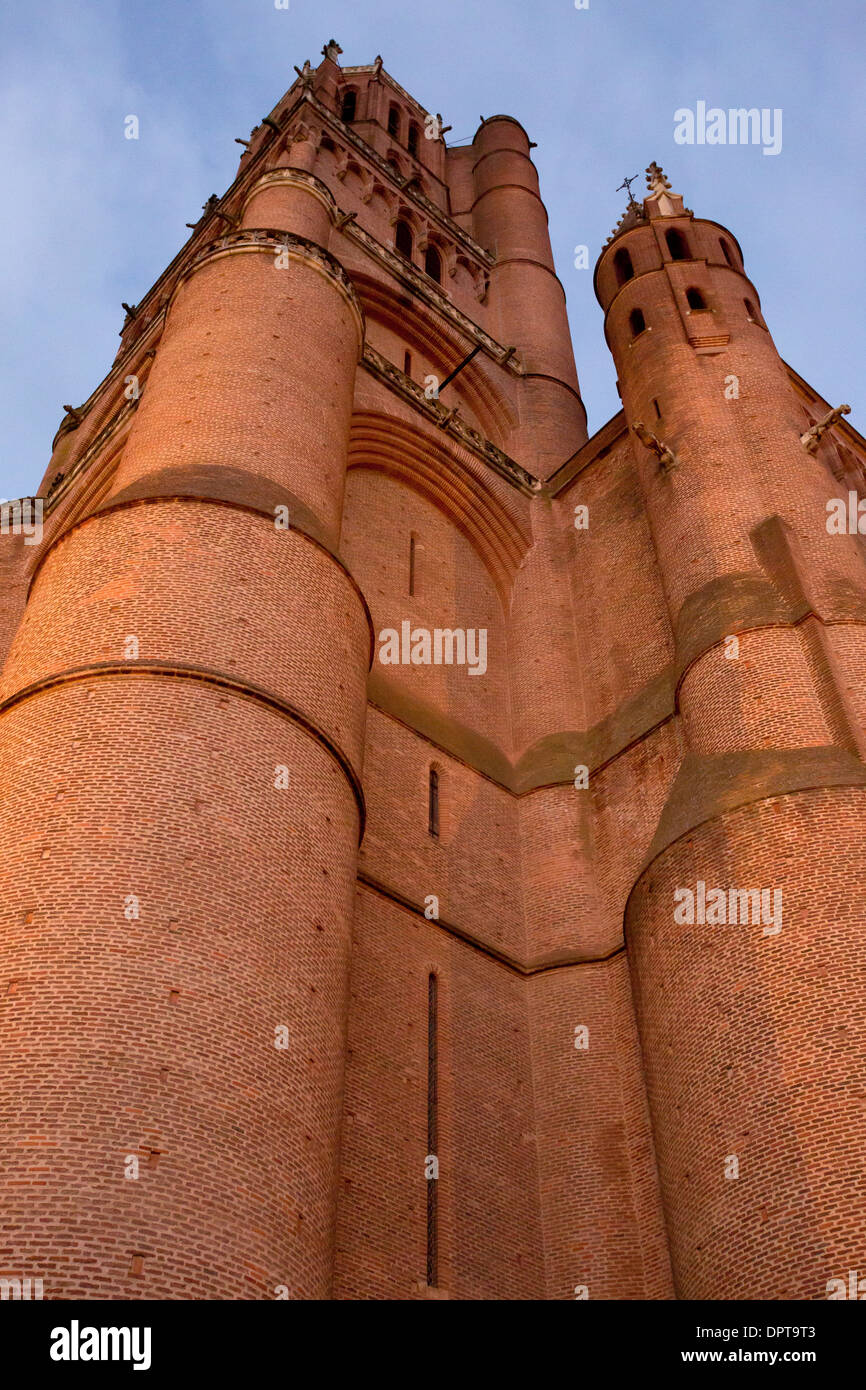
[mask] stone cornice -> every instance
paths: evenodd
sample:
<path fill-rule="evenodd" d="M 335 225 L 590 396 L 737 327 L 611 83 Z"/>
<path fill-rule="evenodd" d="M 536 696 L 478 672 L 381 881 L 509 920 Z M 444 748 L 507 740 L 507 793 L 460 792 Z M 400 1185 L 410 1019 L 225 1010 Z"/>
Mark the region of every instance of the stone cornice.
<path fill-rule="evenodd" d="M 293 166 L 281 166 L 277 165 L 259 175 L 246 191 L 239 207 L 242 216 L 250 201 L 262 188 L 279 184 L 300 185 L 309 190 L 324 205 L 333 221 L 337 209 L 335 197 L 329 187 L 320 179 L 309 171 Z"/>
<path fill-rule="evenodd" d="M 354 313 L 359 333 L 359 351 L 365 335 L 364 313 L 351 279 L 340 262 L 329 252 L 315 242 L 301 235 L 277 229 L 259 229 L 253 228 L 229 232 L 208 243 L 195 258 L 191 259 L 178 276 L 169 305 L 180 287 L 196 270 L 209 261 L 233 254 L 267 251 L 271 252 L 284 251 L 292 258 L 311 263 L 338 287 Z"/>
<path fill-rule="evenodd" d="M 541 484 L 536 478 L 466 422 L 457 414 L 445 408 L 441 403 L 427 398 L 423 388 L 385 358 L 371 344 L 365 343 L 362 366 L 449 435 L 472 452 L 525 495 L 533 496 L 540 490 Z"/>

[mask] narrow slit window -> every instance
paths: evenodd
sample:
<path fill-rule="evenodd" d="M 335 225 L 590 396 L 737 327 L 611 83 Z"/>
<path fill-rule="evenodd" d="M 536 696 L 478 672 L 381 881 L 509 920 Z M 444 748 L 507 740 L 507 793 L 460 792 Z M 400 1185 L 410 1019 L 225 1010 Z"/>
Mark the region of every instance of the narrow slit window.
<path fill-rule="evenodd" d="M 654 399 L 653 404 L 656 418 L 659 419 L 661 418 L 661 412 L 658 399 Z"/>
<path fill-rule="evenodd" d="M 413 157 L 417 157 L 419 134 L 418 126 L 413 123 L 409 126 L 407 143 L 409 152 Z"/>
<path fill-rule="evenodd" d="M 686 296 L 689 307 L 692 310 L 699 311 L 707 309 L 707 305 L 703 295 L 697 288 L 692 288 L 687 289 Z"/>
<path fill-rule="evenodd" d="M 411 376 L 412 364 L 412 358 L 410 350 L 404 350 L 404 362 L 403 369 L 406 376 Z"/>
<path fill-rule="evenodd" d="M 646 326 L 644 315 L 640 309 L 635 309 L 630 313 L 629 320 L 630 329 L 633 337 L 636 337 L 645 330 Z"/>
<path fill-rule="evenodd" d="M 350 123 L 354 122 L 356 114 L 357 93 L 353 90 L 347 90 L 343 96 L 341 110 L 341 118 L 344 123 Z"/>
<path fill-rule="evenodd" d="M 411 533 L 409 543 L 409 563 L 408 592 L 410 596 L 415 596 L 416 562 L 416 537 L 415 533 Z"/>
<path fill-rule="evenodd" d="M 743 302 L 748 316 L 752 320 L 757 321 L 757 316 L 756 311 L 751 301 L 746 297 Z"/>
<path fill-rule="evenodd" d="M 392 105 L 389 109 L 387 126 L 388 134 L 396 139 L 399 138 L 400 120 L 399 110 L 396 106 Z"/>
<path fill-rule="evenodd" d="M 428 796 L 428 826 L 429 834 L 435 838 L 439 838 L 440 824 L 440 793 L 439 772 L 432 767 L 429 771 Z"/>
<path fill-rule="evenodd" d="M 430 973 L 428 980 L 428 1065 L 427 1088 L 427 1171 L 438 1169 L 437 1149 L 438 1139 L 438 1057 L 438 981 L 435 974 Z M 432 1175 L 427 1177 L 427 1227 L 426 1282 L 430 1288 L 438 1285 L 438 1242 L 437 1197 L 438 1177 Z"/>

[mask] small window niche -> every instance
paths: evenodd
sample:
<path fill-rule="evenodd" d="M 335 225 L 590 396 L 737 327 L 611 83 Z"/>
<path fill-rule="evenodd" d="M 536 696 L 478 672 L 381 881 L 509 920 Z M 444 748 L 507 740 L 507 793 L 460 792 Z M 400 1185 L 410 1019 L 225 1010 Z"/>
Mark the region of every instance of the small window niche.
<path fill-rule="evenodd" d="M 411 261 L 413 253 L 413 236 L 412 231 L 408 223 L 401 219 L 397 221 L 395 229 L 395 246 L 397 251 L 408 260 Z"/>
<path fill-rule="evenodd" d="M 628 250 L 624 248 L 620 248 L 615 254 L 613 262 L 617 285 L 622 286 L 634 277 L 634 270 L 632 261 Z"/>
<path fill-rule="evenodd" d="M 438 284 L 442 284 L 442 263 L 440 254 L 435 246 L 429 245 L 425 254 L 425 271 L 428 276 Z"/>
<path fill-rule="evenodd" d="M 685 237 L 679 230 L 671 228 L 666 233 L 666 242 L 672 260 L 679 261 L 691 259 L 689 247 Z"/>

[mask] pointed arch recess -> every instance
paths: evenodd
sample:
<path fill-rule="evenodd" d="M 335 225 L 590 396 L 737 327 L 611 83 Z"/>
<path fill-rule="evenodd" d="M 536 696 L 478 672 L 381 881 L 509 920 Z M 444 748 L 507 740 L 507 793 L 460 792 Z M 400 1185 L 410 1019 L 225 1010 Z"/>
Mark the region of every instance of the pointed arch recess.
<path fill-rule="evenodd" d="M 416 491 L 444 513 L 473 546 L 490 574 L 507 616 L 514 580 L 530 542 L 507 511 L 441 442 L 395 418 L 371 412 L 359 412 L 353 417 L 347 467 L 382 472 Z"/>

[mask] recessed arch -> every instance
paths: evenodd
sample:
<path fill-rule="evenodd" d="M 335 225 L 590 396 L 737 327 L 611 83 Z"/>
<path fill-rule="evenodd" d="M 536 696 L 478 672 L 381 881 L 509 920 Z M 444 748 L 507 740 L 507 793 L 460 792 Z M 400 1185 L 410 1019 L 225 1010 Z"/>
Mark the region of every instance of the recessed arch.
<path fill-rule="evenodd" d="M 353 416 L 348 459 L 348 468 L 383 472 L 423 496 L 443 513 L 472 545 L 493 581 L 506 614 L 515 576 L 531 541 L 492 491 L 488 491 L 447 446 L 395 417 L 364 411 Z"/>
<path fill-rule="evenodd" d="M 427 275 L 437 283 L 441 285 L 442 281 L 442 257 L 440 251 L 434 244 L 430 243 L 427 247 L 425 254 L 425 261 L 424 268 Z"/>

